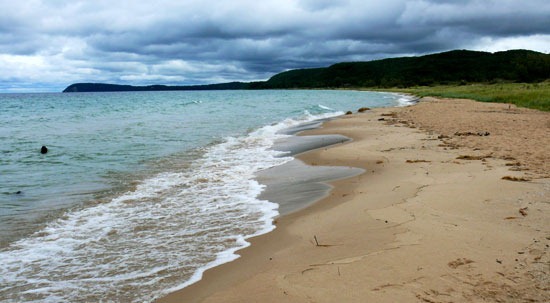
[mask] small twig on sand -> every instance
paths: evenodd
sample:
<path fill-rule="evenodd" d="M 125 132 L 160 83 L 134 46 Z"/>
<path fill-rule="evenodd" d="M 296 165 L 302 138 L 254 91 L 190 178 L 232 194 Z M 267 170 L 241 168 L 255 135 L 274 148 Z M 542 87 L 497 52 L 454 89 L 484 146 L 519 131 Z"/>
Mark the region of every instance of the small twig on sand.
<path fill-rule="evenodd" d="M 314 235 L 314 239 L 317 247 L 331 247 L 336 245 L 330 244 L 319 244 L 318 240 L 316 236 L 317 235 Z"/>

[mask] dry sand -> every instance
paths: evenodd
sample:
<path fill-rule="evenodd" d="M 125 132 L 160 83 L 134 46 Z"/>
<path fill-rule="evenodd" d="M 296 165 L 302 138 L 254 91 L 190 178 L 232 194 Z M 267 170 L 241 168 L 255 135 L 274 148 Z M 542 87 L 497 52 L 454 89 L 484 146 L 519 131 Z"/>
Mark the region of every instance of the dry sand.
<path fill-rule="evenodd" d="M 366 172 L 358 176 L 334 182 L 335 187 L 328 197 L 305 209 L 277 219 L 275 232 L 252 239 L 252 246 L 239 252 L 243 257 L 235 261 L 207 271 L 200 282 L 163 298 L 158 302 L 550 302 L 550 262 L 548 253 L 550 242 L 550 170 L 550 114 L 498 104 L 487 104 L 464 100 L 442 100 L 425 98 L 417 105 L 405 108 L 378 109 L 337 119 L 307 134 L 340 134 L 353 138 L 351 142 L 309 152 L 299 157 L 310 165 L 338 165 L 364 168 Z M 530 181 L 503 180 L 507 176 Z"/>

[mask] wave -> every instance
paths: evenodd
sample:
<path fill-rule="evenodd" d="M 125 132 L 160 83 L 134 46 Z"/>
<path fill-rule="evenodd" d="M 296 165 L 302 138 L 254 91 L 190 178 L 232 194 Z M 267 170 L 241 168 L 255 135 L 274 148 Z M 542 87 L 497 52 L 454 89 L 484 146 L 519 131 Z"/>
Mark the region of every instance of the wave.
<path fill-rule="evenodd" d="M 394 95 L 398 97 L 396 101 L 398 106 L 402 107 L 407 106 L 413 105 L 418 102 L 419 98 L 415 97 L 416 96 L 411 95 L 396 93 L 391 93 Z"/>
<path fill-rule="evenodd" d="M 323 105 L 322 104 L 318 104 L 318 107 L 325 110 L 333 111 L 335 110 L 331 108 Z"/>

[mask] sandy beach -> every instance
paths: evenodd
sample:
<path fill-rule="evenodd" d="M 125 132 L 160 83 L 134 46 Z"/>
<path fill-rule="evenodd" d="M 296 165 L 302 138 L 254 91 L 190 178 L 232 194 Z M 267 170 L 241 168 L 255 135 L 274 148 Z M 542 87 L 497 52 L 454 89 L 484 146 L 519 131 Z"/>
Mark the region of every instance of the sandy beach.
<path fill-rule="evenodd" d="M 158 300 L 159 302 L 550 302 L 550 113 L 518 108 L 504 104 L 481 103 L 468 100 L 447 100 L 425 98 L 411 107 L 376 109 L 344 116 L 326 123 L 320 128 L 306 131 L 302 135 L 336 134 L 345 136 L 353 140 L 299 155 L 299 159 L 312 166 L 338 166 L 362 168 L 364 173 L 331 183 L 333 189 L 325 198 L 306 208 L 278 218 L 274 232 L 252 239 L 250 247 L 238 252 L 241 258 L 205 272 L 201 281 Z"/>

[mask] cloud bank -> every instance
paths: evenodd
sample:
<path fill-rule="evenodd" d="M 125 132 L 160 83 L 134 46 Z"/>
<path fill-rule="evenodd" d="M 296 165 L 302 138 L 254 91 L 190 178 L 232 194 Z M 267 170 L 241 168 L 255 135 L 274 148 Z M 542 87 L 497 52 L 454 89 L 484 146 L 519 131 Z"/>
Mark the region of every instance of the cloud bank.
<path fill-rule="evenodd" d="M 545 0 L 518 1 L 446 0 L 374 1 L 366 0 L 278 0 L 252 1 L 248 0 L 214 1 L 210 0 L 158 1 L 63 1 L 4 1 L 0 0 L 0 91 L 59 91 L 72 82 L 103 82 L 140 85 L 157 84 L 186 85 L 238 81 L 265 80 L 274 74 L 288 69 L 326 66 L 336 62 L 367 60 L 399 56 L 418 55 L 455 49 L 498 51 L 521 48 L 550 53 L 550 2 Z"/>

